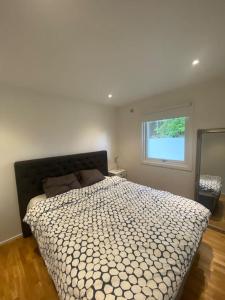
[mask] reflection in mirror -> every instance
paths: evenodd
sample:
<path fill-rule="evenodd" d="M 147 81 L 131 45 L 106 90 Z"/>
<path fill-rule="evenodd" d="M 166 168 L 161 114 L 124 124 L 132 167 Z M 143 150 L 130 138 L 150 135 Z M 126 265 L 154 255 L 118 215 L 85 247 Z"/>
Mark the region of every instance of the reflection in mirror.
<path fill-rule="evenodd" d="M 200 147 L 199 154 L 199 171 L 198 182 L 197 201 L 204 205 L 210 210 L 212 214 L 209 222 L 209 226 L 220 230 L 225 232 L 225 129 L 219 130 L 203 130 L 201 136 L 200 135 L 201 142 L 199 143 Z"/>

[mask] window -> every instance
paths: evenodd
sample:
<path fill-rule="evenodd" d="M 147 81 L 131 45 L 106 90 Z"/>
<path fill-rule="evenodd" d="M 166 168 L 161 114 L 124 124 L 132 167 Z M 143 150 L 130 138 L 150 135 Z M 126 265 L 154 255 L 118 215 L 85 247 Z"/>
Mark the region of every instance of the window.
<path fill-rule="evenodd" d="M 143 145 L 144 163 L 154 164 L 157 165 L 178 168 L 187 169 L 187 170 L 191 168 L 191 143 L 190 120 L 190 116 L 186 115 L 176 115 L 175 117 L 157 118 L 153 118 L 149 117 L 149 120 L 144 121 L 142 125 L 143 133 Z"/>

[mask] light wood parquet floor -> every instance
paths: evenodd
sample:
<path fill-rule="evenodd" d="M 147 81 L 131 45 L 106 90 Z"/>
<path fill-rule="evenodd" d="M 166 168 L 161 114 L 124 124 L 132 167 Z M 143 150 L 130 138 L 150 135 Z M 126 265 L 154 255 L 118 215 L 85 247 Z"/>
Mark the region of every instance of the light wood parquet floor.
<path fill-rule="evenodd" d="M 49 275 L 42 259 L 38 252 L 37 244 L 33 237 L 25 239 L 20 238 L 0 247 L 0 300 L 59 300 L 53 283 Z M 219 232 L 209 229 L 208 228 L 204 235 L 198 254 L 184 288 L 182 300 L 225 300 L 225 235 Z"/>

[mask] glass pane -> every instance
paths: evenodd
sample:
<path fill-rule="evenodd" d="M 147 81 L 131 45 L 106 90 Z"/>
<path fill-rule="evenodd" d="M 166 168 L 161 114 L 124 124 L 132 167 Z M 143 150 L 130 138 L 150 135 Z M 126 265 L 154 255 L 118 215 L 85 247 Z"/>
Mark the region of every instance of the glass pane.
<path fill-rule="evenodd" d="M 154 159 L 160 159 L 180 161 L 185 161 L 185 140 L 186 118 L 184 117 L 175 118 L 171 119 L 161 120 L 146 122 L 147 129 L 146 132 L 147 136 L 146 137 L 147 158 Z"/>

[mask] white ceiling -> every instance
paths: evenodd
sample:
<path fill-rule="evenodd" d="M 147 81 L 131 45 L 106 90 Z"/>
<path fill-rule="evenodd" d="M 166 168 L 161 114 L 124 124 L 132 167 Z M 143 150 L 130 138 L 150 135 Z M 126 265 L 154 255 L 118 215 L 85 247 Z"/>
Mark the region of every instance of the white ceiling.
<path fill-rule="evenodd" d="M 225 73 L 225 0 L 13 0 L 0 0 L 0 82 L 25 87 L 44 92 L 71 97 L 76 99 L 120 105 L 150 96 L 154 94 L 221 75 Z M 194 58 L 200 58 L 200 64 L 194 68 L 191 63 Z M 112 99 L 106 99 L 109 92 L 113 95 Z"/>

